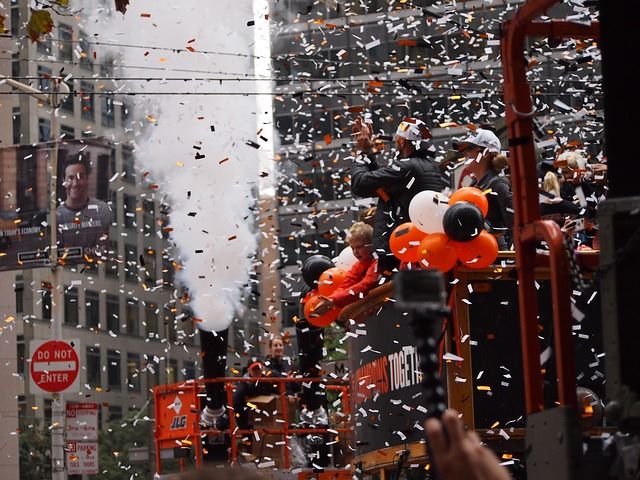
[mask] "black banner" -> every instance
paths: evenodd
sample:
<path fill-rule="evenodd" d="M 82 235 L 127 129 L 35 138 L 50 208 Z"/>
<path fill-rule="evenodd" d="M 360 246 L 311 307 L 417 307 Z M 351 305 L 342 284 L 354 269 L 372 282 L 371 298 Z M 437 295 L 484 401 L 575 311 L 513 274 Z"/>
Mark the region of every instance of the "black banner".
<path fill-rule="evenodd" d="M 352 374 L 352 405 L 355 418 L 356 456 L 378 449 L 418 441 L 423 438 L 423 426 L 426 416 L 421 385 L 422 373 L 419 369 L 419 359 L 414 343 L 414 337 L 407 314 L 395 308 L 393 303 L 388 302 L 379 313 L 368 318 L 366 323 L 352 330 L 349 335 L 355 337 L 350 339 L 350 370 Z"/>

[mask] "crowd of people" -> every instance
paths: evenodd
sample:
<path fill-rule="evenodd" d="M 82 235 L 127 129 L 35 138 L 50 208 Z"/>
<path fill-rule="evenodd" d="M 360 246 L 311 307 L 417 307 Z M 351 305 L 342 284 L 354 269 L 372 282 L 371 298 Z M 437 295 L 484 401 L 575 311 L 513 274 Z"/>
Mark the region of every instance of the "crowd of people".
<path fill-rule="evenodd" d="M 390 278 L 397 269 L 422 267 L 401 262 L 390 250 L 389 241 L 393 230 L 409 220 L 409 206 L 414 196 L 425 190 L 448 193 L 463 186 L 476 186 L 487 196 L 488 210 L 484 218 L 486 231 L 495 237 L 500 250 L 513 250 L 514 206 L 508 159 L 495 132 L 488 128 L 476 128 L 466 137 L 452 144 L 458 161 L 459 175 L 446 174 L 447 166 L 436 161 L 430 131 L 424 122 L 415 118 L 405 118 L 396 130 L 396 158 L 387 165 L 379 165 L 380 144 L 374 140 L 372 126 L 358 117 L 352 126 L 357 148 L 351 166 L 351 188 L 354 196 L 374 198 L 378 205 L 370 209 L 347 232 L 347 242 L 355 258 L 339 287 L 329 294 L 321 295 L 314 307 L 314 315 L 320 315 L 362 299 L 374 288 Z M 542 161 L 538 164 L 540 210 L 542 218 L 554 221 L 583 248 L 598 248 L 596 213 L 598 203 L 606 196 L 606 164 L 594 161 L 575 144 L 559 152 L 554 160 Z M 243 374 L 245 378 L 255 378 L 256 382 L 240 382 L 234 392 L 232 410 L 240 429 L 250 429 L 248 400 L 258 395 L 278 394 L 278 387 L 264 378 L 301 376 L 311 378 L 320 376 L 324 329 L 303 318 L 297 322 L 299 354 L 297 365 L 284 355 L 284 338 L 274 335 L 269 342 L 269 355 L 263 360 L 251 358 Z M 433 419 L 427 422 L 426 431 L 432 455 L 443 479 L 472 479 L 501 480 L 510 478 L 507 472 L 473 432 L 465 432 L 455 412 L 447 412 L 441 421 Z M 286 396 L 291 405 L 300 404 L 299 420 L 303 426 L 325 427 L 329 426 L 325 395 L 316 382 L 286 383 Z M 206 406 L 200 419 L 204 426 L 223 429 L 228 427 L 228 410 L 225 406 L 220 385 L 208 384 Z M 206 376 L 223 376 L 219 367 L 227 337 L 216 335 L 202 341 Z"/>

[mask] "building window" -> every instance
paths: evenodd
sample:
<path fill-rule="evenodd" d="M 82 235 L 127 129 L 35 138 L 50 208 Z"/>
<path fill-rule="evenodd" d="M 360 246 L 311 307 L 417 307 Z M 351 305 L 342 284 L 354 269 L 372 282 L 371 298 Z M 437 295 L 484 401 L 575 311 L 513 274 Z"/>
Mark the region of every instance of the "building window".
<path fill-rule="evenodd" d="M 106 127 L 113 127 L 115 123 L 114 117 L 113 104 L 113 98 L 112 91 L 108 90 L 104 90 L 101 99 L 101 115 L 102 125 Z"/>
<path fill-rule="evenodd" d="M 167 338 L 170 343 L 174 343 L 178 340 L 177 335 L 177 320 L 175 319 L 175 315 L 171 312 L 165 312 L 164 317 L 164 324 L 166 327 L 166 334 Z"/>
<path fill-rule="evenodd" d="M 158 334 L 158 322 L 157 305 L 152 303 L 146 304 L 144 309 L 145 315 L 144 321 L 145 327 L 145 331 L 147 338 L 157 338 Z"/>
<path fill-rule="evenodd" d="M 127 388 L 129 392 L 133 392 L 138 393 L 141 391 L 140 372 L 140 355 L 135 353 L 127 353 Z"/>
<path fill-rule="evenodd" d="M 25 340 L 23 335 L 17 335 L 17 374 L 23 375 L 25 371 L 25 363 L 26 347 Z"/>
<path fill-rule="evenodd" d="M 12 120 L 13 131 L 13 135 L 12 139 L 14 145 L 19 145 L 21 142 L 21 116 L 19 110 L 17 111 L 14 109 Z"/>
<path fill-rule="evenodd" d="M 44 420 L 44 425 L 47 427 L 51 425 L 52 421 L 52 403 L 53 403 L 52 399 L 46 398 L 44 400 L 43 410 Z"/>
<path fill-rule="evenodd" d="M 41 303 L 42 307 L 42 320 L 52 320 L 52 301 L 51 290 L 46 288 L 42 290 L 42 299 Z"/>
<path fill-rule="evenodd" d="M 121 358 L 119 350 L 108 350 L 107 355 L 107 365 L 108 387 L 112 390 L 121 391 Z"/>
<path fill-rule="evenodd" d="M 24 304 L 24 283 L 22 275 L 17 275 L 15 284 L 14 289 L 15 295 L 16 309 L 16 313 L 23 313 Z"/>
<path fill-rule="evenodd" d="M 92 54 L 90 50 L 90 46 L 87 39 L 81 34 L 81 38 L 78 43 L 79 47 L 80 60 L 79 62 L 81 67 L 89 70 L 93 70 L 93 65 Z"/>
<path fill-rule="evenodd" d="M 130 119 L 131 115 L 131 107 L 125 102 L 123 102 L 121 106 L 121 119 L 122 127 L 126 127 L 127 123 Z"/>
<path fill-rule="evenodd" d="M 163 285 L 166 288 L 173 289 L 174 287 L 175 272 L 175 268 L 172 260 L 163 257 L 162 273 Z"/>
<path fill-rule="evenodd" d="M 149 356 L 145 354 L 144 356 L 145 360 L 145 369 L 147 373 L 147 384 L 148 388 L 159 385 L 160 381 L 160 376 L 159 365 L 153 361 L 153 356 Z"/>
<path fill-rule="evenodd" d="M 64 293 L 64 323 L 71 326 L 77 326 L 79 322 L 78 301 L 78 293 L 76 287 L 71 287 L 66 289 Z"/>
<path fill-rule="evenodd" d="M 74 100 L 75 96 L 73 92 L 74 92 L 74 84 L 73 80 L 69 80 L 65 82 L 69 88 L 70 94 L 65 98 L 60 107 L 63 111 L 74 113 Z"/>
<path fill-rule="evenodd" d="M 123 411 L 121 406 L 115 405 L 109 405 L 108 410 L 108 422 L 113 422 L 121 420 L 123 415 Z"/>
<path fill-rule="evenodd" d="M 111 223 L 114 227 L 118 226 L 118 207 L 119 203 L 118 198 L 118 194 L 116 190 L 109 190 L 109 201 L 107 202 L 110 208 L 111 214 Z"/>
<path fill-rule="evenodd" d="M 126 305 L 126 333 L 130 335 L 138 335 L 139 313 L 138 302 L 132 299 L 128 299 Z"/>
<path fill-rule="evenodd" d="M 117 261 L 118 252 L 117 250 L 118 246 L 116 241 L 111 240 L 109 243 L 109 249 L 107 255 L 107 260 L 105 263 L 105 274 L 110 277 L 117 278 L 118 276 L 118 268 L 119 264 Z"/>
<path fill-rule="evenodd" d="M 38 132 L 39 142 L 47 142 L 51 140 L 51 124 L 49 119 L 42 118 L 38 118 Z"/>
<path fill-rule="evenodd" d="M 143 203 L 143 227 L 144 235 L 147 236 L 155 235 L 155 226 L 154 203 L 153 201 L 145 200 Z"/>
<path fill-rule="evenodd" d="M 124 207 L 125 218 L 124 219 L 124 224 L 125 228 L 130 228 L 135 229 L 137 224 L 136 223 L 136 197 L 132 195 L 127 195 L 123 195 Z"/>
<path fill-rule="evenodd" d="M 75 137 L 75 128 L 71 126 L 65 125 L 61 125 L 60 127 L 61 139 L 67 139 L 67 140 L 76 138 Z"/>
<path fill-rule="evenodd" d="M 80 91 L 81 99 L 81 115 L 82 119 L 87 120 L 94 121 L 94 88 L 92 83 L 83 81 L 80 86 L 81 92 Z"/>
<path fill-rule="evenodd" d="M 68 25 L 64 24 L 60 24 L 58 27 L 59 40 L 58 45 L 59 59 L 65 61 L 73 61 L 73 34 L 72 27 Z"/>
<path fill-rule="evenodd" d="M 136 180 L 134 155 L 132 147 L 126 145 L 122 147 L 123 170 L 123 174 L 122 179 L 127 182 L 134 184 Z"/>
<path fill-rule="evenodd" d="M 100 324 L 100 310 L 99 293 L 95 291 L 87 290 L 85 292 L 85 325 L 89 328 L 99 328 Z"/>
<path fill-rule="evenodd" d="M 108 294 L 106 300 L 106 309 L 107 317 L 106 321 L 107 325 L 107 329 L 115 333 L 119 332 L 120 328 L 119 311 L 119 297 L 115 295 Z"/>
<path fill-rule="evenodd" d="M 101 371 L 100 348 L 96 347 L 87 347 L 86 352 L 87 364 L 86 362 L 87 383 L 92 387 L 101 387 Z"/>
<path fill-rule="evenodd" d="M 138 267 L 137 248 L 135 245 L 131 245 L 127 244 L 125 247 L 125 264 L 126 280 L 136 282 L 138 277 Z"/>
<path fill-rule="evenodd" d="M 42 91 L 49 91 L 50 89 L 51 83 L 52 69 L 38 65 L 37 69 L 38 85 L 38 89 Z"/>
<path fill-rule="evenodd" d="M 177 383 L 177 379 L 178 363 L 176 359 L 169 359 L 167 366 L 167 382 L 165 383 L 170 384 Z"/>
<path fill-rule="evenodd" d="M 184 361 L 184 367 L 182 371 L 184 378 L 182 378 L 186 381 L 187 380 L 195 380 L 196 378 L 196 367 L 195 362 L 191 361 Z"/>
<path fill-rule="evenodd" d="M 144 264 L 145 272 L 145 282 L 150 289 L 154 286 L 156 279 L 156 251 L 148 246 L 144 251 L 144 258 L 145 266 Z"/>
<path fill-rule="evenodd" d="M 39 53 L 43 53 L 49 55 L 52 53 L 52 39 L 50 34 L 46 34 L 41 37 L 37 42 L 37 50 Z"/>
<path fill-rule="evenodd" d="M 114 59 L 112 58 L 106 58 L 108 59 L 103 60 L 100 65 L 100 76 L 103 77 L 112 77 L 114 73 Z"/>

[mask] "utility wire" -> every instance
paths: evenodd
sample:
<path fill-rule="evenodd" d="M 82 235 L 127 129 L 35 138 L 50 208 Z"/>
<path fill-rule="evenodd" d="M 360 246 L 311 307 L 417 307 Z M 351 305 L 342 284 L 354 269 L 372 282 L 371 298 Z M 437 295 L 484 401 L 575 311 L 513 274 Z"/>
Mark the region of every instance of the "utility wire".
<path fill-rule="evenodd" d="M 85 77 L 73 76 L 68 80 L 97 81 L 144 81 L 148 82 L 155 81 L 179 81 L 183 82 L 194 81 L 207 81 L 230 82 L 253 81 L 276 81 L 291 80 L 286 77 L 256 78 L 251 78 L 237 77 L 233 78 L 219 77 L 127 77 L 97 76 Z M 485 84 L 502 84 L 503 80 L 498 78 L 492 79 L 467 78 L 451 79 L 416 78 L 403 78 L 403 80 L 416 84 L 423 83 L 438 83 L 449 84 L 453 83 L 466 84 L 476 83 Z M 307 81 L 322 82 L 361 83 L 363 84 L 371 82 L 390 83 L 398 83 L 399 79 L 382 79 L 378 78 L 366 79 L 359 79 L 342 77 L 336 78 L 325 78 L 317 77 L 309 78 L 305 77 L 298 79 L 298 83 Z M 531 79 L 527 83 L 539 83 L 543 84 L 562 83 L 596 83 L 595 81 L 584 79 Z M 55 78 L 52 76 L 16 76 L 12 77 L 6 77 L 15 80 L 45 80 Z M 291 84 L 286 85 L 276 85 L 275 87 L 281 87 L 290 86 Z"/>
<path fill-rule="evenodd" d="M 394 96 L 400 99 L 415 98 L 439 98 L 447 96 L 460 96 L 459 100 L 475 99 L 468 95 L 483 95 L 474 98 L 480 99 L 495 98 L 502 99 L 502 94 L 492 91 L 480 92 L 476 90 L 466 91 L 450 88 L 450 92 L 437 91 L 413 94 L 393 92 L 333 92 L 312 90 L 296 92 L 141 92 L 110 91 L 92 92 L 71 91 L 69 95 L 84 97 L 91 96 L 276 96 L 299 96 L 340 97 L 351 96 L 370 97 Z M 533 93 L 531 97 L 556 97 L 565 96 L 566 93 L 539 92 Z M 32 95 L 26 92 L 14 91 L 0 92 L 0 95 Z"/>

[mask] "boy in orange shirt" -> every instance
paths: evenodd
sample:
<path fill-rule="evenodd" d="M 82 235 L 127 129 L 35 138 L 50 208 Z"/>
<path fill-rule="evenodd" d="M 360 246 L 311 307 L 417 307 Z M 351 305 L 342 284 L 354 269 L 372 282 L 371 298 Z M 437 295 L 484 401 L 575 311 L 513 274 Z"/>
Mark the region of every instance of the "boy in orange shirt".
<path fill-rule="evenodd" d="M 348 242 L 357 261 L 348 272 L 345 280 L 339 288 L 328 297 L 322 297 L 314 310 L 316 314 L 321 315 L 335 307 L 343 307 L 362 298 L 372 289 L 378 285 L 380 275 L 377 270 L 377 260 L 372 257 L 372 246 L 373 228 L 368 224 L 361 222 L 356 222 L 351 226 Z"/>

